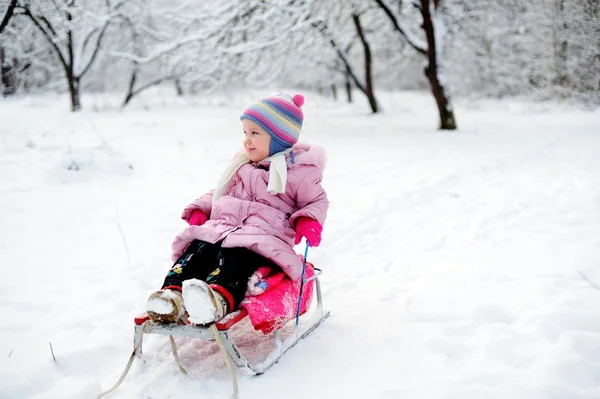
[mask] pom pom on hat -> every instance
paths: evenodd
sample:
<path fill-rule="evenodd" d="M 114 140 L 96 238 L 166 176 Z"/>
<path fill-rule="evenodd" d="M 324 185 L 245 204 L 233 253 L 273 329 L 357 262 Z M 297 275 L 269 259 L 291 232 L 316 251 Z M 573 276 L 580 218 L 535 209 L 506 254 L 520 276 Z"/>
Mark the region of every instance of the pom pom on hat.
<path fill-rule="evenodd" d="M 282 151 L 294 145 L 298 140 L 303 122 L 303 113 L 300 107 L 304 104 L 304 96 L 300 94 L 296 94 L 292 98 L 289 94 L 278 91 L 276 93 L 264 99 L 257 101 L 249 106 L 240 116 L 240 120 L 247 119 L 252 120 L 264 129 L 271 137 L 270 151 L 269 155 Z"/>
<path fill-rule="evenodd" d="M 293 96 L 293 101 L 296 106 L 301 107 L 304 103 L 304 96 L 300 94 L 297 94 Z"/>

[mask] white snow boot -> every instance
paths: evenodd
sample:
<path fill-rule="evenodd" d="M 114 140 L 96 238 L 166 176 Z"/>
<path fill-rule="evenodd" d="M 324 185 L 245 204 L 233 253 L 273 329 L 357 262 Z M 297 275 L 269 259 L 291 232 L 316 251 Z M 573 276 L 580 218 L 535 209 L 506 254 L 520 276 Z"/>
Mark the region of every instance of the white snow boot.
<path fill-rule="evenodd" d="M 188 314 L 188 319 L 191 324 L 204 325 L 212 323 L 221 319 L 227 314 L 227 302 L 222 295 L 210 288 L 206 282 L 196 279 L 191 279 L 183 282 L 183 301 Z"/>
<path fill-rule="evenodd" d="M 146 311 L 151 320 L 157 322 L 167 324 L 173 323 L 182 324 L 186 323 L 185 309 L 183 303 L 182 293 L 177 290 L 166 289 L 154 292 L 148 299 L 146 306 Z"/>

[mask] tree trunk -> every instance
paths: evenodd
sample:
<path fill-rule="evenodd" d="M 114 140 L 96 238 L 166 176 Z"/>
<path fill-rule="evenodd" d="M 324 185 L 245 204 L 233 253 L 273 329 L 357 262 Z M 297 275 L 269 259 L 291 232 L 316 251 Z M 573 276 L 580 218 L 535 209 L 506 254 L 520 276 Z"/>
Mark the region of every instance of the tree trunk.
<path fill-rule="evenodd" d="M 0 38 L 0 88 L 2 92 L 2 96 L 6 96 L 10 95 L 8 85 L 7 76 L 8 70 L 8 66 L 5 60 L 4 48 Z"/>
<path fill-rule="evenodd" d="M 0 33 L 1 35 L 4 29 L 5 29 L 13 15 L 17 4 L 17 0 L 11 0 L 4 15 L 0 21 Z"/>
<path fill-rule="evenodd" d="M 360 16 L 357 14 L 353 14 L 352 16 L 355 26 L 358 35 L 363 45 L 365 55 L 364 59 L 365 67 L 365 95 L 367 96 L 371 109 L 373 113 L 378 113 L 378 104 L 375 97 L 372 76 L 372 57 L 370 47 L 367 41 L 362 28 L 360 21 Z"/>
<path fill-rule="evenodd" d="M 331 87 L 332 95 L 334 100 L 337 101 L 338 97 L 337 92 L 337 88 L 335 84 L 332 84 Z"/>
<path fill-rule="evenodd" d="M 382 0 L 373 0 L 384 12 L 388 17 L 392 23 L 396 32 L 403 38 L 404 38 L 413 49 L 427 58 L 428 64 L 424 71 L 426 76 L 429 81 L 438 109 L 440 118 L 440 129 L 449 130 L 453 130 L 457 128 L 456 122 L 451 104 L 445 88 L 440 79 L 439 74 L 438 55 L 436 49 L 435 32 L 430 10 L 430 4 L 433 4 L 433 9 L 437 10 L 440 4 L 441 0 L 420 0 L 417 5 L 423 18 L 423 23 L 422 27 L 425 32 L 427 43 L 427 49 L 423 46 L 404 31 L 402 25 L 390 7 Z"/>
<path fill-rule="evenodd" d="M 134 66 L 128 87 L 128 92 L 127 90 L 126 96 L 122 104 L 122 108 L 124 108 L 130 102 L 134 95 L 134 89 L 137 78 L 137 73 L 138 69 L 136 64 Z"/>
<path fill-rule="evenodd" d="M 18 82 L 17 77 L 15 72 L 16 70 L 16 61 L 12 60 L 11 62 L 7 61 L 1 39 L 0 40 L 0 85 L 1 95 L 5 97 L 16 94 L 18 87 Z"/>
<path fill-rule="evenodd" d="M 80 93 L 80 77 L 76 76 L 74 68 L 75 67 L 74 52 L 74 44 L 72 28 L 72 15 L 70 10 L 67 10 L 66 15 L 68 23 L 67 38 L 68 62 L 66 72 L 69 88 L 71 103 L 71 111 L 74 112 L 81 110 Z"/>
<path fill-rule="evenodd" d="M 176 90 L 177 96 L 181 96 L 180 97 L 184 95 L 183 88 L 182 88 L 180 79 L 175 79 L 174 82 Z"/>
<path fill-rule="evenodd" d="M 440 118 L 440 129 L 445 130 L 453 130 L 457 128 L 456 122 L 454 116 L 453 110 L 444 86 L 440 81 L 439 72 L 439 66 L 437 56 L 434 27 L 430 11 L 430 2 L 435 0 L 420 0 L 422 17 L 423 17 L 423 28 L 426 34 L 427 42 L 427 54 L 428 64 L 425 69 L 425 74 L 429 81 L 433 95 L 436 101 Z"/>
<path fill-rule="evenodd" d="M 353 101 L 352 92 L 352 85 L 351 78 L 349 74 L 350 73 L 346 73 L 346 81 L 345 86 L 347 98 L 347 102 L 350 103 L 354 102 Z"/>
<path fill-rule="evenodd" d="M 138 64 L 135 64 L 130 80 L 127 93 L 125 98 L 121 106 L 123 108 L 136 96 L 146 90 L 152 87 L 160 84 L 167 81 L 172 80 L 177 80 L 177 78 L 173 76 L 160 77 L 144 84 L 136 88 L 136 86 L 138 75 Z M 176 87 L 178 87 L 176 82 Z"/>
<path fill-rule="evenodd" d="M 445 92 L 444 86 L 440 82 L 436 73 L 429 65 L 425 70 L 425 73 L 430 83 L 433 95 L 436 101 L 440 118 L 440 129 L 445 130 L 455 130 L 457 127 L 452 107 Z"/>
<path fill-rule="evenodd" d="M 556 9 L 557 7 L 557 13 L 559 20 L 553 29 L 555 53 L 555 76 L 554 83 L 565 88 L 568 84 L 567 61 L 567 53 L 568 45 L 566 37 L 568 27 L 565 19 L 564 10 L 564 0 L 557 0 Z M 562 19 L 562 23 L 560 23 L 560 19 Z"/>
<path fill-rule="evenodd" d="M 78 77 L 72 76 L 72 70 L 71 72 L 71 76 L 68 77 L 69 85 L 69 90 L 71 102 L 71 111 L 74 112 L 81 110 L 80 93 L 80 80 Z"/>

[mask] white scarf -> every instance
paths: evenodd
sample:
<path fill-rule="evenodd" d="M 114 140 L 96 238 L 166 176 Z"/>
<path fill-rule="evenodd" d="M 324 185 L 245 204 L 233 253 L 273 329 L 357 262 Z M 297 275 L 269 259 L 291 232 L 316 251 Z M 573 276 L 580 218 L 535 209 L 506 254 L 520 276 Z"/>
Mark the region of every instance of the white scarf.
<path fill-rule="evenodd" d="M 267 189 L 268 192 L 274 195 L 285 192 L 287 180 L 287 169 L 286 154 L 292 151 L 291 147 L 283 151 L 274 154 L 264 159 L 262 162 L 270 161 L 269 174 L 269 179 Z M 244 152 L 234 159 L 230 166 L 225 170 L 221 176 L 213 194 L 212 204 L 214 205 L 219 198 L 224 194 L 232 178 L 240 167 L 247 163 L 251 162 L 247 153 Z"/>

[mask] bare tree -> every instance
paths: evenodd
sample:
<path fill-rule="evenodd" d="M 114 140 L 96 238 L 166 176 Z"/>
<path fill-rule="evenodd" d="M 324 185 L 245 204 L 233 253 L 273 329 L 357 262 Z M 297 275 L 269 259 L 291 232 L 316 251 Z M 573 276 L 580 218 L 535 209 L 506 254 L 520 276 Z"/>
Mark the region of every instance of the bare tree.
<path fill-rule="evenodd" d="M 597 0 L 443 0 L 353 0 L 341 2 L 314 0 L 178 0 L 167 2 L 160 0 L 0 0 L 0 80 L 4 94 L 61 88 L 69 89 L 73 110 L 81 108 L 80 92 L 84 90 L 124 90 L 126 103 L 149 88 L 158 85 L 174 86 L 177 93 L 196 94 L 228 86 L 265 87 L 284 86 L 320 90 L 330 96 L 332 87 L 345 90 L 349 99 L 355 89 L 365 95 L 372 111 L 381 111 L 375 95 L 378 86 L 393 90 L 430 88 L 435 98 L 442 128 L 453 129 L 456 123 L 448 88 L 450 84 L 456 93 L 474 93 L 496 97 L 529 94 L 542 98 L 559 96 L 574 98 L 593 104 L 600 103 L 600 4 Z M 380 29 L 388 24 L 393 29 Z"/>
<path fill-rule="evenodd" d="M 151 87 L 167 82 L 174 82 L 179 93 L 185 89 L 190 92 L 195 92 L 199 89 L 214 89 L 219 86 L 233 81 L 274 79 L 281 71 L 281 66 L 271 60 L 280 55 L 274 49 L 284 43 L 288 37 L 301 31 L 309 25 L 302 21 L 303 14 L 292 6 L 276 7 L 261 0 L 250 0 L 243 3 L 207 0 L 199 4 L 193 1 L 184 2 L 176 15 L 167 15 L 163 9 L 171 6 L 159 1 L 157 5 L 149 6 L 142 1 L 144 17 L 129 24 L 133 32 L 132 41 L 135 45 L 125 51 L 111 52 L 111 55 L 130 60 L 133 66 L 133 70 L 123 105 L 127 105 L 135 96 Z M 150 74 L 145 78 L 141 78 L 142 74 L 150 69 L 161 72 Z"/>
<path fill-rule="evenodd" d="M 4 96 L 16 94 L 20 90 L 25 91 L 36 90 L 56 83 L 55 75 L 61 71 L 51 47 L 39 31 L 29 21 L 18 6 L 13 17 L 0 38 L 0 73 L 1 89 Z"/>
<path fill-rule="evenodd" d="M 114 12 L 123 4 L 125 0 L 123 0 L 112 7 L 109 0 L 105 2 L 105 15 L 95 15 L 89 19 L 85 17 L 91 13 L 86 13 L 87 9 L 82 5 L 77 4 L 75 0 L 50 1 L 44 0 L 25 2 L 20 5 L 23 12 L 40 31 L 54 50 L 63 69 L 68 85 L 71 102 L 71 111 L 77 111 L 81 109 L 80 89 L 81 81 L 98 57 L 105 34 Z"/>
<path fill-rule="evenodd" d="M 360 21 L 360 15 L 353 12 L 352 17 L 356 30 L 364 49 L 365 86 L 359 89 L 365 94 L 368 99 L 372 112 L 377 114 L 379 107 L 375 97 L 372 73 L 372 60 L 371 49 L 366 37 Z"/>
<path fill-rule="evenodd" d="M 332 48 L 338 56 L 344 67 L 347 80 L 347 89 L 349 93 L 351 89 L 350 86 L 352 82 L 367 98 L 373 113 L 378 113 L 378 105 L 374 93 L 371 72 L 371 58 L 370 49 L 367 42 L 362 42 L 365 47 L 365 73 L 366 81 L 364 84 L 360 79 L 347 54 L 333 37 L 329 37 L 328 41 Z M 327 29 L 322 25 L 317 25 L 320 32 L 325 35 L 328 34 Z M 357 30 L 360 29 L 362 34 L 362 28 L 360 24 L 360 19 L 358 19 L 357 26 Z M 348 99 L 351 103 L 351 94 L 348 94 Z"/>
<path fill-rule="evenodd" d="M 429 83 L 436 102 L 440 118 L 440 129 L 447 130 L 452 130 L 457 128 L 454 112 L 444 78 L 442 56 L 443 56 L 444 30 L 440 4 L 442 0 L 420 0 L 413 3 L 421 15 L 421 26 L 425 38 L 412 32 L 386 3 L 384 0 L 373 0 L 383 10 L 393 25 L 394 29 L 402 39 L 407 41 L 414 50 L 426 57 L 428 63 L 424 71 Z"/>
<path fill-rule="evenodd" d="M 377 113 L 380 109 L 376 99 L 373 78 L 373 58 L 370 44 L 367 39 L 365 30 L 361 21 L 361 16 L 365 10 L 361 10 L 355 1 L 348 7 L 341 6 L 338 11 L 331 8 L 323 10 L 315 9 L 311 11 L 319 17 L 313 17 L 312 26 L 316 29 L 335 53 L 342 65 L 340 72 L 344 79 L 348 101 L 352 102 L 351 89 L 352 84 L 367 97 L 372 113 Z M 363 51 L 362 60 L 364 71 L 364 79 L 359 78 L 359 73 L 354 64 L 350 51 L 357 39 L 361 43 Z M 354 28 L 352 31 L 345 29 L 350 19 Z"/>
<path fill-rule="evenodd" d="M 202 52 L 201 48 L 204 42 L 225 31 L 225 27 L 212 25 L 208 23 L 213 18 L 196 4 L 188 3 L 184 5 L 179 14 L 175 15 L 169 12 L 171 5 L 153 4 L 146 2 L 132 2 L 137 4 L 137 10 L 129 12 L 130 16 L 124 19 L 124 23 L 131 32 L 131 46 L 125 51 L 113 51 L 110 55 L 131 61 L 132 68 L 126 94 L 121 107 L 127 106 L 133 98 L 152 87 L 160 85 L 166 82 L 173 82 L 178 96 L 183 94 L 183 81 L 193 74 L 197 80 L 199 74 L 198 65 L 208 64 L 197 59 L 197 55 Z M 151 69 L 161 73 L 149 74 L 145 72 Z M 215 63 L 209 63 L 206 69 L 210 69 Z"/>

